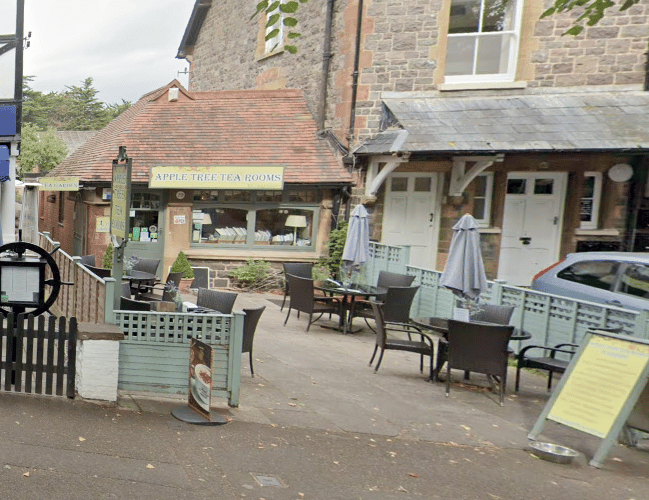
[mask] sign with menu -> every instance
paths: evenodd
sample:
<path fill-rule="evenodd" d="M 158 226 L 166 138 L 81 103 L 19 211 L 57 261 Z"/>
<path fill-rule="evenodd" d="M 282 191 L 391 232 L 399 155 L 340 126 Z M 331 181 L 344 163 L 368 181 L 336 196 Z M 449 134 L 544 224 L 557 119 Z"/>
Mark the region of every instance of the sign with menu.
<path fill-rule="evenodd" d="M 594 330 L 587 333 L 581 346 L 574 357 L 530 434 L 530 439 L 534 439 L 542 430 L 545 420 L 548 419 L 600 438 L 604 440 L 590 463 L 594 466 L 599 466 L 609 449 L 614 444 L 646 387 L 649 376 L 649 342 L 645 340 L 602 332 Z M 638 418 L 638 412 L 645 407 L 635 409 L 634 415 Z"/>
<path fill-rule="evenodd" d="M 189 387 L 188 396 L 188 406 L 197 413 L 209 421 L 211 420 L 212 371 L 213 353 L 211 346 L 192 337 L 190 344 Z"/>
<path fill-rule="evenodd" d="M 126 163 L 120 163 L 116 160 L 113 161 L 112 184 L 111 209 L 111 234 L 120 238 L 125 239 L 129 233 L 129 213 L 131 201 L 131 160 L 127 159 Z"/>

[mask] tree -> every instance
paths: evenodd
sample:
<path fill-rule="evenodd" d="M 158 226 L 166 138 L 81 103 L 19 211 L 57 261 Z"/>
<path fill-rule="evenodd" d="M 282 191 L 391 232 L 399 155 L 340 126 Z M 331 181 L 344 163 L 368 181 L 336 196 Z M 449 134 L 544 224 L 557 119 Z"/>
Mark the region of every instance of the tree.
<path fill-rule="evenodd" d="M 36 124 L 27 123 L 22 126 L 21 135 L 21 143 L 20 154 L 18 159 L 20 166 L 21 172 L 30 172 L 37 168 L 41 172 L 47 172 L 59 164 L 67 156 L 67 148 L 64 142 L 56 137 L 54 129 L 50 128 L 43 132 L 38 132 Z"/>
<path fill-rule="evenodd" d="M 578 24 L 584 22 L 589 26 L 594 26 L 604 17 L 606 10 L 616 5 L 616 1 L 612 0 L 555 0 L 552 6 L 542 14 L 541 19 L 557 13 L 561 13 L 569 11 L 575 8 L 583 8 L 584 12 L 576 19 L 572 27 L 563 34 L 577 35 L 584 29 L 584 25 Z M 624 11 L 636 4 L 641 0 L 621 0 L 617 3 L 619 6 L 619 11 Z"/>
<path fill-rule="evenodd" d="M 267 41 L 277 36 L 280 32 L 279 25 L 281 23 L 288 28 L 295 28 L 299 21 L 293 16 L 297 11 L 300 4 L 306 3 L 309 0 L 277 0 L 271 1 L 267 0 L 263 0 L 257 4 L 256 11 L 251 17 L 253 19 L 261 13 L 265 14 L 267 20 L 266 25 L 267 31 L 265 39 Z M 301 34 L 290 29 L 287 34 L 287 39 L 292 40 L 299 38 Z M 298 50 L 296 45 L 285 44 L 283 48 L 294 55 Z M 273 29 L 268 31 L 269 27 Z"/>

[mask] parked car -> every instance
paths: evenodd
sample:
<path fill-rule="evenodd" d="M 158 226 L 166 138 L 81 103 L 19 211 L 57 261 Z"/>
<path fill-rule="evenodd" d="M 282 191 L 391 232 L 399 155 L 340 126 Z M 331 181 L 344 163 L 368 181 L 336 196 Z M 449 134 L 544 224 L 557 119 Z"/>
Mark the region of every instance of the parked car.
<path fill-rule="evenodd" d="M 558 295 L 634 310 L 649 309 L 649 253 L 605 252 L 584 252 L 570 254 L 564 259 L 543 270 L 533 277 L 531 289 Z"/>

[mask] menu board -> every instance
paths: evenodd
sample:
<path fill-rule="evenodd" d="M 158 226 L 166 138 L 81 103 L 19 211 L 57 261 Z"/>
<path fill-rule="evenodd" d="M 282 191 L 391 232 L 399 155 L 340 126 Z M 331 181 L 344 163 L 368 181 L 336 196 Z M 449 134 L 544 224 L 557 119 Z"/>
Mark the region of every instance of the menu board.
<path fill-rule="evenodd" d="M 197 413 L 209 421 L 211 420 L 212 370 L 213 352 L 211 346 L 196 339 L 192 338 L 190 342 L 190 356 L 189 377 L 188 406 Z"/>
<path fill-rule="evenodd" d="M 595 436 L 603 438 L 610 432 L 618 416 L 647 365 L 649 358 L 649 346 L 607 337 L 593 336 L 588 343 L 575 365 L 570 375 L 550 410 L 547 418 Z"/>

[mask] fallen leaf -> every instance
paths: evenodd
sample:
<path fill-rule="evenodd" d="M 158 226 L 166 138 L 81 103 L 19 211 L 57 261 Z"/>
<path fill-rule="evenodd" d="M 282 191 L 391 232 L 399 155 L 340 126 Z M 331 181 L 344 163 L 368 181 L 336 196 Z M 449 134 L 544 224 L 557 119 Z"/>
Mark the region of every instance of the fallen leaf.
<path fill-rule="evenodd" d="M 622 462 L 622 459 L 621 459 L 617 457 L 613 457 L 612 460 L 618 462 Z"/>
<path fill-rule="evenodd" d="M 417 474 L 413 473 L 408 473 L 407 475 L 414 478 L 418 478 L 419 476 Z"/>
<path fill-rule="evenodd" d="M 4 468 L 9 470 L 12 468 L 8 465 L 4 465 Z"/>
<path fill-rule="evenodd" d="M 30 473 L 28 472 L 26 472 L 24 473 L 23 474 L 24 477 L 29 477 L 30 475 Z"/>
<path fill-rule="evenodd" d="M 300 492 L 298 492 L 298 496 L 302 497 L 303 498 L 305 496 L 304 493 Z"/>
<path fill-rule="evenodd" d="M 294 403 L 288 403 L 289 406 L 295 407 L 298 406 Z"/>
<path fill-rule="evenodd" d="M 78 440 L 82 442 L 85 441 L 86 441 L 86 439 L 82 437 L 79 437 Z"/>
<path fill-rule="evenodd" d="M 401 486 L 399 486 L 398 491 L 408 493 L 408 490 L 407 490 Z"/>
<path fill-rule="evenodd" d="M 466 425 L 460 425 L 461 428 L 467 431 L 470 431 L 471 429 L 472 428 Z"/>
<path fill-rule="evenodd" d="M 155 467 L 151 464 L 147 464 L 146 468 L 150 469 L 154 469 Z"/>

